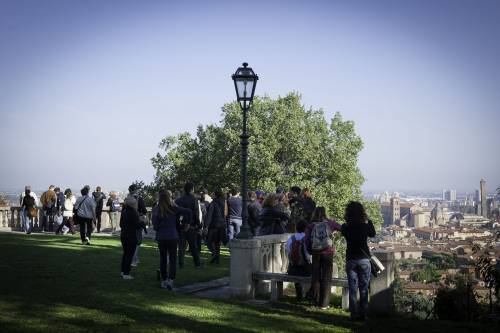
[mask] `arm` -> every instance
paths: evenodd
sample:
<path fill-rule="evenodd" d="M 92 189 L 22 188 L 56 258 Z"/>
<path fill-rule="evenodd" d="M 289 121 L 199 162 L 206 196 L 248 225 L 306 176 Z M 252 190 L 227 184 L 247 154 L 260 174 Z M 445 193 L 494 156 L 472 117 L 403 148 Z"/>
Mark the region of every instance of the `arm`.
<path fill-rule="evenodd" d="M 368 220 L 367 227 L 367 233 L 368 237 L 375 237 L 376 233 L 374 226 L 371 220 Z"/>
<path fill-rule="evenodd" d="M 112 203 L 112 202 L 111 198 L 109 198 L 106 203 L 106 206 L 110 207 Z"/>
<path fill-rule="evenodd" d="M 328 223 L 332 231 L 340 231 L 341 229 L 341 225 L 336 222 L 335 220 L 330 220 L 329 218 Z"/>
<path fill-rule="evenodd" d="M 209 228 L 211 224 L 213 219 L 214 209 L 215 201 L 214 201 L 209 205 L 207 214 L 205 223 L 205 227 L 208 228 Z"/>

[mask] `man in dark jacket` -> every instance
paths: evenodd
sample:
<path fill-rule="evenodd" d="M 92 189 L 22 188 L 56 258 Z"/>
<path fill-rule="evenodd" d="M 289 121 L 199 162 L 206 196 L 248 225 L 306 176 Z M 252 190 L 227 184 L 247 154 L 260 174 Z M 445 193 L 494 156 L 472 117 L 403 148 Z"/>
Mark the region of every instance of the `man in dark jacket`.
<path fill-rule="evenodd" d="M 96 191 L 92 193 L 94 199 L 96 203 L 96 212 L 97 224 L 96 222 L 97 233 L 99 233 L 101 228 L 101 218 L 103 207 L 103 203 L 106 198 L 105 194 L 101 191 L 101 187 L 97 185 L 96 190 Z"/>
<path fill-rule="evenodd" d="M 248 206 L 248 221 L 251 231 L 254 236 L 259 234 L 260 227 L 259 218 L 260 213 L 262 209 L 261 204 L 257 201 L 257 197 L 255 192 L 253 191 L 249 191 L 248 193 L 248 197 L 250 201 L 249 205 Z"/>
<path fill-rule="evenodd" d="M 190 209 L 192 213 L 192 219 L 189 221 L 182 221 L 179 234 L 179 266 L 181 269 L 184 265 L 184 260 L 186 241 L 188 242 L 190 251 L 192 255 L 195 267 L 200 267 L 200 250 L 198 247 L 197 236 L 198 238 L 201 225 L 200 214 L 200 209 L 199 202 L 193 193 L 194 188 L 194 184 L 188 181 L 184 186 L 184 194 L 174 202 L 179 206 L 185 208 Z"/>

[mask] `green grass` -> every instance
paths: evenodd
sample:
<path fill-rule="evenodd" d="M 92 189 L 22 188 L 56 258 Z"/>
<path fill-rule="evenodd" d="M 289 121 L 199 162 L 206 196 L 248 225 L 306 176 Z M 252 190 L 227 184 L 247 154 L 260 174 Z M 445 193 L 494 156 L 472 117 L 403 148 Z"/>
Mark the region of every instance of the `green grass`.
<path fill-rule="evenodd" d="M 119 278 L 121 253 L 119 239 L 106 237 L 93 237 L 93 246 L 82 246 L 77 236 L 60 236 L 28 235 L 0 233 L 0 332 L 192 332 L 342 332 L 467 332 L 471 331 L 494 332 L 499 328 L 489 325 L 469 327 L 459 323 L 435 321 L 426 322 L 399 318 L 372 318 L 367 325 L 348 322 L 347 313 L 337 309 L 321 311 L 312 308 L 304 303 L 297 304 L 289 299 L 276 304 L 261 306 L 234 301 L 200 299 L 193 296 L 181 295 L 160 289 L 154 274 L 160 260 L 154 243 L 146 240 L 141 249 L 141 265 L 132 272 L 136 280 L 125 281 Z M 229 255 L 225 250 L 220 266 L 207 265 L 201 270 L 194 269 L 190 256 L 186 257 L 184 270 L 178 270 L 177 286 L 209 280 L 228 275 Z M 202 260 L 207 261 L 209 253 L 203 252 Z"/>

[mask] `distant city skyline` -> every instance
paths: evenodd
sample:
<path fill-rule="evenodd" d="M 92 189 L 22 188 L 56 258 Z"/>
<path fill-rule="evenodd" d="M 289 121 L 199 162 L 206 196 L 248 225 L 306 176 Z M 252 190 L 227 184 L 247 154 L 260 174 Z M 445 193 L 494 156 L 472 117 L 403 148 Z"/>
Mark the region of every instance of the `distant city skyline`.
<path fill-rule="evenodd" d="M 152 181 L 154 174 L 150 161 L 163 137 L 186 131 L 194 133 L 198 125 L 216 123 L 220 120 L 221 106 L 236 99 L 230 76 L 243 61 L 248 61 L 260 78 L 255 94 L 274 98 L 295 91 L 301 93 L 305 107 L 322 108 L 328 120 L 338 110 L 346 120 L 354 120 L 356 132 L 363 138 L 364 148 L 359 157 L 359 167 L 366 180 L 363 189 L 370 192 L 387 190 L 431 192 L 449 188 L 470 193 L 479 188 L 479 179 L 486 179 L 486 192 L 491 193 L 500 185 L 500 129 L 500 68 L 497 63 L 500 58 L 500 2 L 486 0 L 400 1 L 255 1 L 250 4 L 236 1 L 205 2 L 159 1 L 24 1 L 3 0 L 0 4 L 0 141 L 4 145 L 0 168 L 0 188 L 20 189 L 27 183 L 41 190 L 51 184 L 78 188 L 84 184 L 100 185 L 107 189 L 125 189 L 135 180 Z"/>

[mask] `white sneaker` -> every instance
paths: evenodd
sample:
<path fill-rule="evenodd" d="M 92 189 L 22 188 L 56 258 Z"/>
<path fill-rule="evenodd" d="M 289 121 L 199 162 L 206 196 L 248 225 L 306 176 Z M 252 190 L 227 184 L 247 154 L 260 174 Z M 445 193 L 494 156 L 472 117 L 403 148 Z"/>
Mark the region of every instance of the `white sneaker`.
<path fill-rule="evenodd" d="M 127 275 L 125 275 L 125 274 L 121 277 L 126 280 L 131 280 L 135 278 L 129 274 Z"/>
<path fill-rule="evenodd" d="M 167 289 L 170 291 L 172 291 L 174 286 L 174 281 L 172 279 L 168 279 L 167 282 Z"/>
<path fill-rule="evenodd" d="M 166 279 L 165 281 L 161 281 L 160 288 L 164 289 L 168 289 L 168 282 Z"/>
<path fill-rule="evenodd" d="M 90 241 L 88 237 L 85 237 L 85 241 L 86 245 L 90 245 Z"/>
<path fill-rule="evenodd" d="M 132 263 L 131 264 L 132 267 L 137 267 L 138 265 L 138 263 L 136 262 L 134 262 Z"/>

